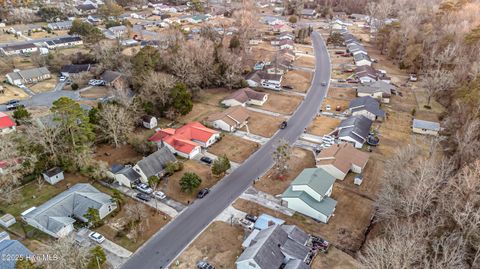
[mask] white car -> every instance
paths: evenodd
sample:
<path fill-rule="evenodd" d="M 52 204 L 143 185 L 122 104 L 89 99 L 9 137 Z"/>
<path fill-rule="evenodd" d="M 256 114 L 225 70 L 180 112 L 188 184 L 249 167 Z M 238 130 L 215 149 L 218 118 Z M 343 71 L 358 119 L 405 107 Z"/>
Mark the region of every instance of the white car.
<path fill-rule="evenodd" d="M 325 107 L 326 112 L 327 111 L 330 111 L 331 110 L 331 106 L 327 104 Z"/>
<path fill-rule="evenodd" d="M 104 241 L 105 241 L 105 237 L 102 235 L 96 232 L 92 232 L 89 234 L 89 238 L 96 242 L 100 244 Z"/>
<path fill-rule="evenodd" d="M 59 79 L 60 82 L 62 82 L 66 81 L 66 77 L 65 76 L 61 76 Z"/>
<path fill-rule="evenodd" d="M 142 183 L 136 186 L 136 188 L 140 191 L 147 194 L 152 194 L 153 190 L 146 184 L 144 183 Z"/>
<path fill-rule="evenodd" d="M 166 197 L 166 195 L 161 191 L 155 191 L 153 194 L 154 197 L 160 200 L 165 199 Z"/>
<path fill-rule="evenodd" d="M 246 229 L 251 230 L 253 230 L 254 226 L 254 223 L 246 219 L 240 219 L 239 221 L 240 225 Z"/>

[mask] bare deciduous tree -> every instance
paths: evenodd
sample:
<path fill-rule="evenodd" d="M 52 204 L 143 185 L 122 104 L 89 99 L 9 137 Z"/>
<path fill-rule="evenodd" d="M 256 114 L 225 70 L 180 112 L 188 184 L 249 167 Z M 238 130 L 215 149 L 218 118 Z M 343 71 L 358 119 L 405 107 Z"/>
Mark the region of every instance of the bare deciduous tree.
<path fill-rule="evenodd" d="M 41 254 L 49 255 L 50 259 L 42 259 L 37 263 L 43 268 L 47 269 L 68 268 L 86 268 L 90 258 L 89 249 L 85 247 L 78 245 L 72 237 L 65 237 L 52 242 L 42 249 L 43 253 Z"/>
<path fill-rule="evenodd" d="M 133 122 L 130 111 L 126 108 L 122 106 L 114 104 L 105 104 L 99 113 L 99 129 L 102 138 L 112 142 L 117 147 L 121 144 L 127 142 L 128 134 L 132 131 L 134 127 Z"/>

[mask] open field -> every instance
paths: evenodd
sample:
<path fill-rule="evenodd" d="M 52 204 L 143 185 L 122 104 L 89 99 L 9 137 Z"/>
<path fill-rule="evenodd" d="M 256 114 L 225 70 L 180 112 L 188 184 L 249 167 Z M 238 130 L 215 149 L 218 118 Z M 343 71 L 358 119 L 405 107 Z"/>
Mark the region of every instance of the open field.
<path fill-rule="evenodd" d="M 301 44 L 295 44 L 295 50 L 301 53 L 312 55 L 314 54 L 314 51 L 312 46 L 305 45 Z"/>
<path fill-rule="evenodd" d="M 188 160 L 182 163 L 185 165 L 183 170 L 175 173 L 167 179 L 159 183 L 163 186 L 159 187 L 165 192 L 165 194 L 169 197 L 175 200 L 184 204 L 189 204 L 187 203 L 192 202 L 196 199 L 197 191 L 201 189 L 213 186 L 213 185 L 220 179 L 212 176 L 210 171 L 210 167 L 204 164 L 198 162 L 194 160 Z M 196 190 L 190 193 L 182 192 L 181 188 L 179 183 L 182 177 L 186 172 L 191 172 L 195 173 L 200 177 L 202 181 L 200 187 Z"/>
<path fill-rule="evenodd" d="M 236 90 L 229 90 L 225 88 L 214 88 L 212 89 L 205 89 L 201 90 L 196 98 L 196 101 L 200 103 L 206 104 L 208 105 L 219 106 L 221 101 L 226 97 L 235 91 Z"/>
<path fill-rule="evenodd" d="M 125 196 L 123 196 L 124 202 L 120 211 L 117 211 L 108 216 L 104 220 L 104 224 L 94 230 L 102 234 L 108 239 L 125 248 L 133 252 L 137 249 L 154 234 L 170 221 L 170 217 L 161 212 L 156 210 L 149 206 Z M 128 211 L 124 209 L 129 206 L 133 206 L 138 210 L 146 211 L 147 217 L 141 221 L 140 225 L 144 229 L 139 233 L 137 238 L 133 237 L 134 231 L 129 231 L 128 222 L 132 216 L 128 215 Z"/>
<path fill-rule="evenodd" d="M 312 135 L 322 136 L 328 134 L 334 130 L 342 120 L 330 117 L 323 116 L 319 116 L 315 118 L 307 129 L 307 133 L 314 134 Z"/>
<path fill-rule="evenodd" d="M 179 258 L 179 266 L 174 268 L 187 269 L 196 268 L 196 263 L 200 260 L 206 260 L 217 268 L 222 269 L 229 269 L 234 268 L 234 265 L 237 258 L 242 253 L 242 249 L 241 245 L 244 238 L 244 232 L 242 228 L 238 226 L 232 226 L 223 222 L 213 222 L 187 249 Z"/>
<path fill-rule="evenodd" d="M 52 78 L 33 84 L 27 85 L 26 86 L 34 92 L 37 93 L 48 92 L 53 90 L 58 82 L 57 76 L 52 74 Z"/>
<path fill-rule="evenodd" d="M 217 142 L 208 149 L 208 152 L 218 156 L 226 155 L 231 161 L 238 163 L 242 163 L 257 150 L 260 146 L 259 144 L 254 142 L 237 137 L 232 135 L 227 134 L 222 137 L 221 141 Z"/>
<path fill-rule="evenodd" d="M 315 57 L 311 56 L 299 56 L 299 58 L 298 58 L 293 62 L 293 66 L 298 66 L 310 68 L 315 68 Z"/>
<path fill-rule="evenodd" d="M 277 179 L 274 175 L 274 171 L 270 170 L 258 181 L 255 184 L 255 188 L 256 188 L 262 191 L 273 195 L 277 195 L 283 193 L 294 179 L 306 168 L 311 168 L 315 167 L 315 159 L 313 153 L 309 151 L 303 149 L 297 148 L 293 148 L 291 158 L 289 162 L 289 172 L 287 176 L 283 179 Z"/>
<path fill-rule="evenodd" d="M 276 93 L 269 91 L 268 99 L 262 107 L 263 109 L 274 112 L 285 114 L 292 114 L 303 100 L 303 97 L 278 93 Z"/>
<path fill-rule="evenodd" d="M 283 78 L 282 85 L 288 85 L 294 87 L 293 91 L 299 92 L 306 93 L 310 87 L 313 74 L 314 73 L 310 72 L 299 70 L 290 70 Z"/>
<path fill-rule="evenodd" d="M 248 122 L 248 129 L 251 133 L 265 137 L 270 137 L 277 131 L 279 127 L 281 122 L 284 121 L 284 118 L 276 117 L 253 111 L 249 111 L 250 115 L 250 118 Z M 246 126 L 241 129 L 243 131 L 247 131 Z"/>
<path fill-rule="evenodd" d="M 184 123 L 188 123 L 194 121 L 200 121 L 200 122 L 204 120 L 210 115 L 214 113 L 222 111 L 221 107 L 217 105 L 213 105 L 205 104 L 197 102 L 194 102 L 194 105 L 192 111 L 186 115 L 179 118 L 178 121 Z"/>
<path fill-rule="evenodd" d="M 128 144 L 119 146 L 117 149 L 113 145 L 104 144 L 96 147 L 94 154 L 96 160 L 107 162 L 110 165 L 116 164 L 120 164 L 135 163 L 143 158 L 143 156 L 137 152 L 135 150 L 132 146 Z"/>
<path fill-rule="evenodd" d="M 110 88 L 106 87 L 95 86 L 91 88 L 80 93 L 80 96 L 84 98 L 93 98 L 95 99 L 105 97 L 111 94 Z"/>
<path fill-rule="evenodd" d="M 0 104 L 4 103 L 11 100 L 15 99 L 19 100 L 26 99 L 28 96 L 23 90 L 17 87 L 12 86 L 8 84 L 2 84 L 2 85 L 4 88 L 4 93 L 2 94 L 0 94 Z"/>

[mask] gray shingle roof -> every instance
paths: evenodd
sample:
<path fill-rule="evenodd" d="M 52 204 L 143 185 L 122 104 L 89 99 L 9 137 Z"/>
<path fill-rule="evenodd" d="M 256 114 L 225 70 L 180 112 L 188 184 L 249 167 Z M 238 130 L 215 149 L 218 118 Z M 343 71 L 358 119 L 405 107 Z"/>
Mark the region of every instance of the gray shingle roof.
<path fill-rule="evenodd" d="M 50 72 L 46 67 L 39 67 L 41 68 L 36 68 L 21 70 L 17 72 L 13 72 L 8 74 L 7 75 L 13 78 L 31 79 L 34 78 L 40 77 L 51 73 Z"/>
<path fill-rule="evenodd" d="M 365 54 L 361 53 L 357 54 L 355 54 L 354 57 L 354 61 L 357 62 L 362 60 L 366 60 L 371 62 L 371 60 L 369 56 Z"/>
<path fill-rule="evenodd" d="M 350 102 L 349 107 L 352 113 L 355 112 L 365 110 L 377 116 L 378 117 L 385 117 L 385 113 L 384 111 L 380 109 L 380 105 L 378 101 L 375 99 L 369 96 L 365 96 L 363 97 L 359 97 L 355 99 L 354 99 Z"/>
<path fill-rule="evenodd" d="M 105 81 L 106 83 L 110 83 L 121 77 L 122 75 L 121 73 L 114 71 L 107 70 L 101 75 L 101 79 Z"/>
<path fill-rule="evenodd" d="M 60 168 L 58 167 L 54 167 L 50 169 L 45 171 L 46 172 L 42 173 L 49 177 L 51 177 L 61 173 L 62 172 L 64 171 Z"/>
<path fill-rule="evenodd" d="M 371 125 L 372 125 L 372 121 L 362 115 L 358 115 L 356 116 L 352 116 L 346 119 L 341 121 L 340 125 L 336 128 L 339 129 L 339 137 L 349 136 L 360 143 L 364 143 L 369 134 Z"/>
<path fill-rule="evenodd" d="M 141 178 L 140 174 L 136 171 L 130 166 L 126 166 L 119 171 L 115 173 L 117 174 L 121 174 L 123 175 L 132 182 L 134 182 L 139 179 Z"/>
<path fill-rule="evenodd" d="M 295 225 L 283 225 L 281 226 L 284 231 L 286 231 L 290 239 L 291 239 L 302 245 L 305 245 L 309 238 L 309 235 L 305 232 L 299 228 Z"/>
<path fill-rule="evenodd" d="M 303 262 L 299 260 L 295 259 L 288 261 L 284 269 L 310 269 L 310 266 L 307 265 Z"/>
<path fill-rule="evenodd" d="M 369 94 L 373 93 L 380 92 L 389 96 L 391 95 L 392 90 L 395 90 L 396 88 L 395 86 L 386 82 L 380 80 L 373 82 L 369 83 L 365 83 L 365 84 L 358 87 L 357 89 L 357 93 L 365 93 Z"/>
<path fill-rule="evenodd" d="M 113 204 L 110 196 L 99 191 L 90 184 L 77 184 L 69 189 L 59 194 L 45 203 L 36 208 L 24 216 L 25 219 L 34 222 L 45 229 L 55 234 L 57 232 L 65 226 L 75 222 L 74 217 L 81 220 L 85 220 L 84 215 L 90 207 L 97 209 L 106 204 Z"/>
<path fill-rule="evenodd" d="M 164 147 L 139 161 L 137 164 L 143 172 L 147 177 L 147 178 L 151 176 L 156 175 L 162 171 L 163 171 L 166 164 L 171 162 L 175 162 L 177 160 L 173 154 L 167 147 Z"/>
<path fill-rule="evenodd" d="M 0 269 L 16 269 L 16 259 L 7 257 L 24 257 L 33 255 L 33 253 L 17 240 L 5 240 L 0 242 Z"/>

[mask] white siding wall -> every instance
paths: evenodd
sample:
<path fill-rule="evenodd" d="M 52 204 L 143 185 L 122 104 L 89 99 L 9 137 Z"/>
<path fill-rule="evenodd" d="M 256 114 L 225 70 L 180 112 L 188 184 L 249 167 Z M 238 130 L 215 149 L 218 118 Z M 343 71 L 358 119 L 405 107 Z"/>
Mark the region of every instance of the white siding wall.
<path fill-rule="evenodd" d="M 237 105 L 245 106 L 245 104 L 243 103 L 241 103 L 234 99 L 226 99 L 221 102 L 223 105 L 231 107 L 232 106 L 239 106 Z"/>
<path fill-rule="evenodd" d="M 351 114 L 354 116 L 358 115 L 362 115 L 366 117 L 372 121 L 375 121 L 376 120 L 376 116 L 375 115 L 371 113 L 366 110 L 362 110 L 354 112 Z"/>
<path fill-rule="evenodd" d="M 315 210 L 309 206 L 301 200 L 297 198 L 284 198 L 282 199 L 288 202 L 287 207 L 298 212 L 318 220 L 324 223 L 328 222 L 329 217 L 324 215 L 321 213 Z"/>
<path fill-rule="evenodd" d="M 322 168 L 323 169 L 328 173 L 337 179 L 343 180 L 345 177 L 347 175 L 333 165 L 331 164 L 327 164 L 329 165 L 317 165 L 318 168 Z"/>

